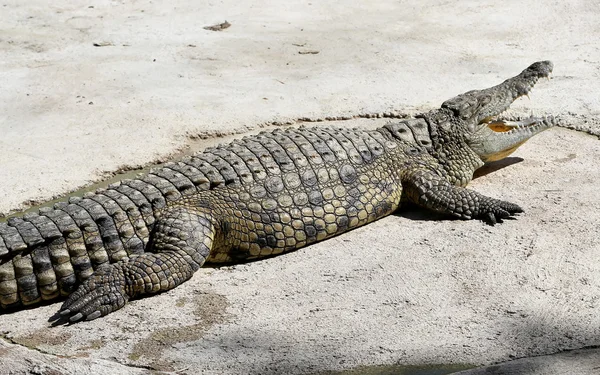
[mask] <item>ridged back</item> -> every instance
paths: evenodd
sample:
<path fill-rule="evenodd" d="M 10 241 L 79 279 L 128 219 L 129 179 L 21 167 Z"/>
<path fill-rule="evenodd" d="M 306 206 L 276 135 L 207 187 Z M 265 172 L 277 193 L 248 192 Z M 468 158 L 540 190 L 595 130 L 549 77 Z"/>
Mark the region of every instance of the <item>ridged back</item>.
<path fill-rule="evenodd" d="M 115 262 L 133 255 L 143 253 L 149 240 L 156 213 L 170 201 L 201 191 L 237 184 L 261 184 L 267 189 L 275 188 L 269 185 L 282 179 L 268 179 L 292 171 L 304 171 L 299 178 L 309 181 L 317 178 L 318 166 L 325 164 L 347 164 L 357 166 L 368 164 L 396 145 L 385 130 L 367 132 L 355 129 L 334 129 L 321 127 L 279 130 L 242 138 L 229 144 L 208 149 L 203 152 L 156 168 L 140 179 L 125 180 L 80 197 L 74 197 L 51 208 L 40 209 L 38 213 L 29 213 L 21 217 L 10 218 L 7 223 L 0 223 L 0 306 L 7 307 L 22 304 L 28 305 L 70 294 L 78 283 L 90 276 L 94 270 L 105 264 Z"/>

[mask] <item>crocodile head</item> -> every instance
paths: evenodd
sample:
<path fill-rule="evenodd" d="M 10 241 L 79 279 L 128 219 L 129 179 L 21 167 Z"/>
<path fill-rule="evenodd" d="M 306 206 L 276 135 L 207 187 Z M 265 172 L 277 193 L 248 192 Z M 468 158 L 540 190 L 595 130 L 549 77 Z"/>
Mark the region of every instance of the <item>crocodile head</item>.
<path fill-rule="evenodd" d="M 452 129 L 462 133 L 464 140 L 471 150 L 484 162 L 499 160 L 505 158 L 534 135 L 555 125 L 555 119 L 551 117 L 532 117 L 515 121 L 502 120 L 497 118 L 517 99 L 528 94 L 540 77 L 549 77 L 554 65 L 549 61 L 541 61 L 533 64 L 518 75 L 505 81 L 498 85 L 487 89 L 470 91 L 446 101 L 441 108 L 451 112 L 452 122 L 462 129 Z"/>

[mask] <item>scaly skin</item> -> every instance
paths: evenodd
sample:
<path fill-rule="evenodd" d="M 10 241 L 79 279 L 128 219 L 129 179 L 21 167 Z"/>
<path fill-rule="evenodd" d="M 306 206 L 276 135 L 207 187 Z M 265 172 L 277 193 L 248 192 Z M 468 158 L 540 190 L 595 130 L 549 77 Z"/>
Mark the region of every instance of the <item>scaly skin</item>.
<path fill-rule="evenodd" d="M 429 209 L 467 219 L 481 219 L 493 224 L 523 211 L 518 205 L 484 196 L 465 187 L 477 169 L 486 161 L 504 157 L 533 135 L 552 126 L 553 118 L 533 118 L 519 122 L 490 120 L 507 108 L 518 97 L 526 94 L 539 78 L 548 76 L 553 68 L 551 62 L 537 62 L 517 76 L 489 89 L 469 92 L 447 101 L 439 109 L 371 131 L 355 129 L 307 128 L 280 130 L 244 138 L 154 170 L 140 180 L 126 180 L 54 207 L 0 224 L 0 304 L 5 308 L 36 303 L 70 294 L 59 313 L 73 322 L 103 316 L 122 307 L 130 299 L 171 289 L 186 281 L 206 262 L 223 263 L 284 253 L 347 231 L 391 214 L 406 200 Z"/>

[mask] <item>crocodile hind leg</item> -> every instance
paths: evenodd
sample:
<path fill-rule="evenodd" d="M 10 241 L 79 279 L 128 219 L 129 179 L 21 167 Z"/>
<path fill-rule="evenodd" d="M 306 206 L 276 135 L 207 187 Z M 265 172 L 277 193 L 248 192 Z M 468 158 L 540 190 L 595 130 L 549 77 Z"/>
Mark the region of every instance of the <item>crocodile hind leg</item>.
<path fill-rule="evenodd" d="M 439 212 L 453 215 L 465 219 L 480 219 L 492 225 L 523 211 L 521 207 L 513 203 L 489 197 L 472 190 L 452 185 L 449 181 L 430 170 L 418 169 L 403 176 L 402 183 L 409 200 L 418 205 Z"/>
<path fill-rule="evenodd" d="M 128 300 L 135 297 L 167 291 L 190 279 L 194 272 L 201 267 L 209 255 L 216 232 L 215 221 L 208 209 L 191 210 L 181 206 L 172 206 L 162 211 L 161 215 L 157 221 L 146 253 L 100 268 L 93 273 L 64 303 L 59 312 L 60 316 L 69 317 L 70 323 L 85 319 L 90 320 L 106 315 L 123 307 Z"/>

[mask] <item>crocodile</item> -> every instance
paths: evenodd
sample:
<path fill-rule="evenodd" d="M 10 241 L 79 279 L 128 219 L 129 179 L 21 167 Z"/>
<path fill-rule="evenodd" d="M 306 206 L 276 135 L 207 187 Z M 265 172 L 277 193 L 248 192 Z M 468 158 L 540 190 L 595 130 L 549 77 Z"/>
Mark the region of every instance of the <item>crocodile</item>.
<path fill-rule="evenodd" d="M 324 127 L 283 128 L 246 137 L 164 165 L 137 179 L 127 179 L 96 191 L 0 223 L 0 304 L 3 311 L 66 297 L 55 318 L 66 323 L 95 319 L 120 309 L 131 299 L 172 289 L 186 281 L 204 264 L 237 262 L 285 253 L 350 230 L 391 214 L 407 202 L 435 211 L 466 219 L 479 219 L 493 225 L 524 211 L 516 204 L 485 196 L 465 187 L 484 163 L 504 158 L 534 135 L 555 125 L 555 117 L 532 117 L 510 121 L 500 116 L 518 98 L 527 94 L 540 78 L 550 76 L 553 66 L 548 60 L 533 64 L 516 76 L 490 88 L 470 91 L 445 101 L 439 108 L 371 130 Z"/>

